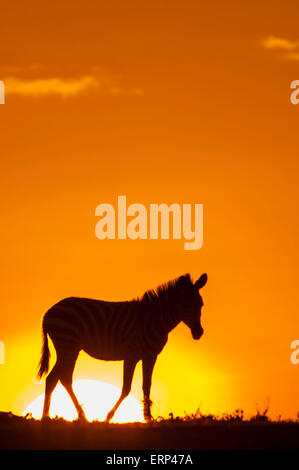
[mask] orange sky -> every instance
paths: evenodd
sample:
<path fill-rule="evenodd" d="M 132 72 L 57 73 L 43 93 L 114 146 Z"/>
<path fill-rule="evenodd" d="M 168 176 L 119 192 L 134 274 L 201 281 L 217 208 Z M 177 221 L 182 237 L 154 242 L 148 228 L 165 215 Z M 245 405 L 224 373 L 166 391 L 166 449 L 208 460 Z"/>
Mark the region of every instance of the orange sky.
<path fill-rule="evenodd" d="M 6 84 L 6 104 L 0 107 L 1 170 L 1 313 L 0 336 L 6 347 L 6 364 L 0 366 L 0 409 L 21 413 L 31 400 L 43 391 L 43 384 L 34 384 L 41 343 L 40 323 L 43 313 L 55 302 L 70 295 L 91 297 L 109 300 L 130 299 L 150 288 L 186 272 L 195 277 L 206 271 L 210 279 L 203 291 L 204 305 L 202 322 L 206 333 L 199 342 L 194 342 L 188 329 L 182 325 L 173 332 L 156 366 L 153 386 L 154 414 L 193 412 L 200 405 L 203 410 L 219 413 L 241 408 L 250 414 L 269 397 L 272 416 L 295 417 L 298 411 L 298 367 L 290 363 L 290 343 L 299 336 L 298 307 L 298 139 L 299 107 L 290 103 L 290 82 L 299 78 L 298 1 L 183 1 L 53 1 L 48 4 L 30 0 L 26 2 L 1 2 L 0 77 Z M 204 245 L 200 251 L 183 251 L 183 241 L 147 240 L 98 240 L 94 235 L 96 205 L 106 202 L 116 204 L 117 195 L 126 195 L 128 203 L 204 203 Z M 99 362 L 81 354 L 75 372 L 75 378 L 94 378 L 121 386 L 121 364 Z M 141 398 L 139 367 L 132 387 L 135 397 Z"/>

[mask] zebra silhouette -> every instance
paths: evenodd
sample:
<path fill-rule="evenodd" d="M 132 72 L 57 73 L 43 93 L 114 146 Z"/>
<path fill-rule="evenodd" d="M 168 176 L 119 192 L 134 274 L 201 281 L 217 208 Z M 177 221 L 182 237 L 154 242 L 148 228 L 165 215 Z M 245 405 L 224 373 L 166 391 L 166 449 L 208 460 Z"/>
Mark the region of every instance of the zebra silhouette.
<path fill-rule="evenodd" d="M 149 290 L 140 298 L 131 301 L 113 302 L 73 297 L 62 300 L 50 308 L 44 315 L 42 325 L 43 345 L 38 374 L 38 379 L 48 372 L 50 355 L 47 334 L 52 339 L 56 352 L 56 363 L 46 379 L 43 418 L 47 418 L 49 414 L 51 395 L 59 380 L 68 392 L 76 408 L 79 419 L 86 420 L 85 414 L 74 393 L 72 386 L 72 380 L 73 372 L 78 355 L 81 350 L 95 358 L 107 361 L 123 360 L 123 384 L 120 397 L 114 406 L 107 415 L 106 421 L 110 421 L 121 403 L 130 392 L 135 368 L 138 362 L 142 360 L 143 384 L 143 412 L 145 421 L 152 420 L 150 393 L 153 369 L 158 355 L 167 343 L 169 333 L 182 321 L 190 328 L 193 338 L 198 339 L 203 335 L 203 329 L 201 323 L 201 310 L 203 303 L 199 290 L 207 283 L 207 275 L 203 274 L 194 284 L 188 273 L 174 280 L 160 286 L 155 290 Z"/>

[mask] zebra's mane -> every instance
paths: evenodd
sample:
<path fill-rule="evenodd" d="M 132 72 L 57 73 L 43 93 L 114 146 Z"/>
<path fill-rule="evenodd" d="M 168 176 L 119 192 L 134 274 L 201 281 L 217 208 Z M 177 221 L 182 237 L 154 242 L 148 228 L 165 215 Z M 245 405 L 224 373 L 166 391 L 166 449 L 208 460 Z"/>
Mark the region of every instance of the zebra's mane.
<path fill-rule="evenodd" d="M 154 289 L 151 289 L 145 292 L 141 298 L 137 299 L 140 302 L 154 302 L 165 298 L 170 300 L 175 299 L 181 299 L 183 293 L 183 296 L 188 295 L 193 289 L 193 283 L 191 277 L 189 273 L 186 274 L 168 282 L 161 285 Z"/>

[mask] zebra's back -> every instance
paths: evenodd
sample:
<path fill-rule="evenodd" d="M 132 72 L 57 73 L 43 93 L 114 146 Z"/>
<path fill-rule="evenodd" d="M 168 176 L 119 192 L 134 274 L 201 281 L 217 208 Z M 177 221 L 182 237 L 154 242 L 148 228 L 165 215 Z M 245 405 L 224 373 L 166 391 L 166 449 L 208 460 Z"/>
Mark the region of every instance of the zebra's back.
<path fill-rule="evenodd" d="M 49 309 L 44 316 L 43 323 L 45 330 L 51 338 L 56 349 L 73 349 L 78 351 L 83 350 L 90 355 L 96 358 L 106 360 L 121 360 L 133 356 L 142 355 L 138 348 L 138 340 L 140 329 L 139 325 L 141 319 L 137 301 L 122 302 L 110 302 L 92 299 L 75 297 L 71 297 L 62 300 Z"/>

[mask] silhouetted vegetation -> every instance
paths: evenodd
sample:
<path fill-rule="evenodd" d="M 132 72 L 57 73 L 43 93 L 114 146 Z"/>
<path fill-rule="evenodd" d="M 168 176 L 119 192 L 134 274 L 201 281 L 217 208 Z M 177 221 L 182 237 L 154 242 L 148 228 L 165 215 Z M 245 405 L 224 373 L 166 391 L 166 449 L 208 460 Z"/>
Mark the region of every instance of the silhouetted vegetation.
<path fill-rule="evenodd" d="M 258 410 L 255 416 L 245 419 L 243 410 L 237 409 L 234 413 L 218 416 L 202 413 L 199 409 L 193 414 L 186 414 L 182 417 L 171 414 L 167 418 L 159 417 L 151 423 L 139 423 L 111 424 L 96 421 L 89 423 L 75 422 L 68 422 L 61 418 L 44 421 L 36 420 L 29 415 L 25 417 L 16 416 L 11 413 L 0 413 L 0 448 L 5 449 L 150 449 L 274 449 L 299 449 L 299 421 L 273 420 L 268 417 L 268 412 Z"/>

